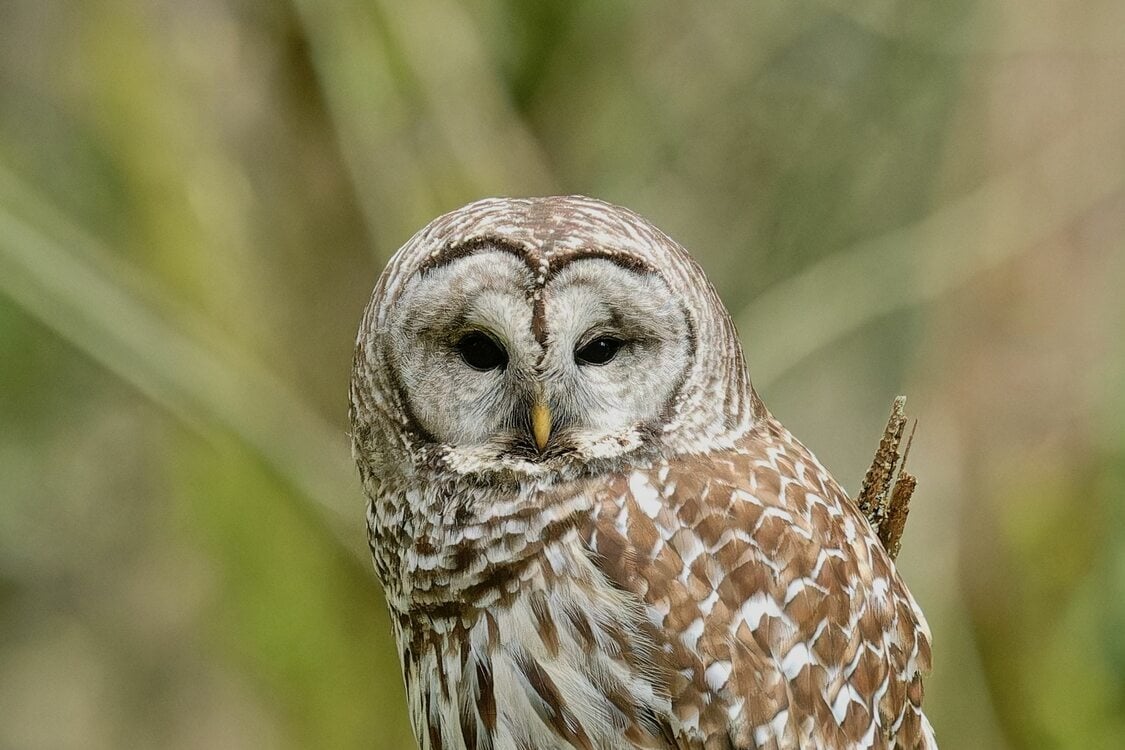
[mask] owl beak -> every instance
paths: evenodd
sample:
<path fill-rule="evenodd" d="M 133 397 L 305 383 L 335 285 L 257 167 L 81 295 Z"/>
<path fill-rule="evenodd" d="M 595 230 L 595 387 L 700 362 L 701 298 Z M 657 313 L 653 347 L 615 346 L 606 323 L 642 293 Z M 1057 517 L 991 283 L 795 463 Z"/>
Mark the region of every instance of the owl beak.
<path fill-rule="evenodd" d="M 534 440 L 539 451 L 544 449 L 550 436 L 552 422 L 549 408 L 545 401 L 541 399 L 536 399 L 531 408 L 531 421 Z"/>

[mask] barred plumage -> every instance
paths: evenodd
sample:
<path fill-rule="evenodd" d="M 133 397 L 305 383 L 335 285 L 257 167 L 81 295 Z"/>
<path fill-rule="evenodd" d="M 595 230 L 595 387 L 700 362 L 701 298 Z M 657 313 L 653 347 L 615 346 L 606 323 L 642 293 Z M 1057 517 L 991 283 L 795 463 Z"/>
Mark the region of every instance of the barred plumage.
<path fill-rule="evenodd" d="M 687 252 L 636 214 L 589 198 L 485 200 L 438 218 L 399 251 L 380 280 L 359 331 L 351 393 L 354 451 L 370 504 L 368 516 L 372 554 L 392 614 L 415 731 L 423 749 L 934 747 L 933 733 L 921 710 L 923 673 L 930 668 L 930 635 L 921 613 L 865 519 L 817 460 L 772 417 L 753 391 L 731 319 Z M 487 357 L 464 354 L 469 334 L 488 336 Z M 601 337 L 597 358 L 582 354 Z"/>

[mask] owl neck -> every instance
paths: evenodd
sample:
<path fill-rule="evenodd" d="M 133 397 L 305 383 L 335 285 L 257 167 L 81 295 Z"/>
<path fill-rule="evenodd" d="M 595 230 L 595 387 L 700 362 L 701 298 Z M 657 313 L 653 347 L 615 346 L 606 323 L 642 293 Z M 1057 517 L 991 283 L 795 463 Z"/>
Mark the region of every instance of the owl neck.
<path fill-rule="evenodd" d="M 502 604 L 516 593 L 536 561 L 556 547 L 574 543 L 578 526 L 586 518 L 593 502 L 585 481 L 534 480 L 489 485 L 422 471 L 410 477 L 387 477 L 369 486 L 369 539 L 377 572 L 385 588 L 389 605 L 401 615 L 436 620 L 465 617 L 465 602 L 472 602 L 477 609 Z"/>

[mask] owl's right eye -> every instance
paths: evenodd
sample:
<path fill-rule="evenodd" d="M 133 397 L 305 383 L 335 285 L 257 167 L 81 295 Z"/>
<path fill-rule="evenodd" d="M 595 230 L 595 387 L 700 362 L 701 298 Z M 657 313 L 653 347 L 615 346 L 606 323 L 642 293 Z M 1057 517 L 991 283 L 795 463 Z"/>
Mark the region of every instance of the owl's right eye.
<path fill-rule="evenodd" d="M 457 342 L 454 347 L 466 364 L 475 369 L 482 371 L 487 371 L 505 367 L 508 361 L 508 355 L 504 348 L 487 334 L 479 331 L 474 331 L 465 334 Z"/>

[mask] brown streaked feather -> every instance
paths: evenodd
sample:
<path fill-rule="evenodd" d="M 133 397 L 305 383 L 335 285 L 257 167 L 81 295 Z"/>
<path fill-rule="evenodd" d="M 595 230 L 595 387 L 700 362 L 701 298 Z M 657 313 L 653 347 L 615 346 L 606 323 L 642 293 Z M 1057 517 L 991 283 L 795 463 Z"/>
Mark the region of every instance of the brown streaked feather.
<path fill-rule="evenodd" d="M 812 743 L 825 748 L 862 746 L 906 748 L 926 747 L 920 725 L 921 673 L 929 669 L 929 634 L 921 615 L 865 519 L 811 454 L 771 417 L 729 452 L 701 457 L 683 456 L 617 479 L 601 491 L 588 535 L 596 560 L 610 579 L 654 608 L 660 649 L 673 673 L 682 677 L 669 683 L 673 709 L 689 747 L 797 747 Z"/>

